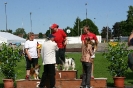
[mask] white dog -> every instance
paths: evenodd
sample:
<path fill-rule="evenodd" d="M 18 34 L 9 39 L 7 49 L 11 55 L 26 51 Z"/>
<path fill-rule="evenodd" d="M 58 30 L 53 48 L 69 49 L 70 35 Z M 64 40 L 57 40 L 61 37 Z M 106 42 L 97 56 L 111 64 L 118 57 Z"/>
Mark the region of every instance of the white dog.
<path fill-rule="evenodd" d="M 65 58 L 65 63 L 63 65 L 64 69 L 62 70 L 67 71 L 71 68 L 73 69 L 71 70 L 75 70 L 75 62 L 73 58 Z"/>

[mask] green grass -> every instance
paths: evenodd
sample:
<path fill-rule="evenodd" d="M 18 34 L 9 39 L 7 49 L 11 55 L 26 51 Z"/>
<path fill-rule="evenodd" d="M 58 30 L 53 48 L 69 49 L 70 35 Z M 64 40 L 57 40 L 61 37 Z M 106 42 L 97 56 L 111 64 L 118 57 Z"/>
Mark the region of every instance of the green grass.
<path fill-rule="evenodd" d="M 108 64 L 108 62 L 102 55 L 102 53 L 96 53 L 96 58 L 94 60 L 94 74 L 95 78 L 99 78 L 102 77 L 107 78 L 107 85 L 109 86 L 113 86 L 113 81 L 112 77 L 109 72 L 107 68 Z M 78 70 L 78 79 L 82 73 L 82 66 L 80 61 L 81 53 L 67 53 L 65 54 L 69 57 L 73 57 L 75 59 L 76 65 L 76 70 Z M 23 59 L 22 61 L 18 63 L 17 69 L 18 69 L 20 70 L 18 75 L 17 76 L 16 80 L 17 79 L 24 79 L 25 77 L 26 72 L 25 67 L 25 60 Z M 127 74 L 126 77 L 125 81 L 125 85 L 133 85 L 133 72 L 129 69 Z M 39 64 L 41 65 L 40 76 L 41 77 L 43 70 L 42 59 L 39 59 Z M 3 77 L 0 73 L 0 88 L 2 88 L 3 84 L 3 80 L 2 82 Z"/>

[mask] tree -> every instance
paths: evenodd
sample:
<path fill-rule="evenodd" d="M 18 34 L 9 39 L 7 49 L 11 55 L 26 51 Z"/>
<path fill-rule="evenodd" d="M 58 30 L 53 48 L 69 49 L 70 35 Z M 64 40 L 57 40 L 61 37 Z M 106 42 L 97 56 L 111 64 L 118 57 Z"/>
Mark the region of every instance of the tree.
<path fill-rule="evenodd" d="M 43 34 L 40 32 L 38 36 L 39 38 L 43 38 Z"/>
<path fill-rule="evenodd" d="M 98 27 L 91 21 L 93 20 L 88 19 L 84 19 L 82 22 L 82 27 L 86 25 L 87 25 L 90 27 L 90 31 L 96 34 L 97 35 L 99 35 Z M 87 22 L 87 24 L 85 23 Z M 86 21 L 86 20 L 87 20 L 87 21 Z"/>
<path fill-rule="evenodd" d="M 108 27 L 103 27 L 101 31 L 101 34 L 102 38 L 106 38 L 107 40 L 107 35 L 109 40 L 110 39 L 112 38 L 112 33 L 110 28 Z M 108 31 L 108 35 L 107 34 Z"/>
<path fill-rule="evenodd" d="M 5 32 L 12 33 L 12 30 L 10 29 L 6 30 L 0 30 L 1 32 Z"/>
<path fill-rule="evenodd" d="M 25 31 L 24 28 L 20 28 L 16 29 L 16 30 L 13 34 L 18 36 L 22 36 L 24 38 L 28 37 L 27 36 Z"/>
<path fill-rule="evenodd" d="M 126 12 L 128 13 L 126 23 L 127 21 L 127 29 L 129 33 L 130 34 L 133 29 L 133 6 L 129 6 L 129 10 Z"/>
<path fill-rule="evenodd" d="M 47 36 L 51 33 L 50 29 L 51 31 L 50 26 L 49 28 L 46 32 L 45 35 Z"/>
<path fill-rule="evenodd" d="M 113 34 L 114 37 L 119 37 L 121 33 L 120 26 L 120 22 L 116 22 L 113 26 L 112 30 L 113 29 L 112 35 Z"/>
<path fill-rule="evenodd" d="M 72 30 L 73 36 L 79 36 L 81 34 L 80 30 L 82 27 L 82 23 L 80 18 L 78 17 L 77 16 L 73 29 Z"/>
<path fill-rule="evenodd" d="M 73 29 L 67 26 L 64 30 L 66 32 L 67 36 L 72 36 L 73 34 Z M 67 33 L 67 30 L 70 30 L 70 33 Z"/>
<path fill-rule="evenodd" d="M 133 6 L 129 6 L 129 10 L 127 11 L 128 15 L 127 14 L 127 19 L 123 21 L 117 22 L 114 24 L 112 30 L 113 28 L 113 35 L 114 37 L 118 37 L 119 38 L 121 36 L 129 36 L 133 29 Z"/>
<path fill-rule="evenodd" d="M 119 27 L 120 28 L 120 32 L 121 36 L 128 36 L 129 34 L 130 32 L 131 34 L 131 31 L 127 29 L 127 22 L 125 21 L 121 21 Z"/>
<path fill-rule="evenodd" d="M 77 17 L 73 27 L 71 28 L 68 26 L 64 29 L 65 33 L 67 29 L 70 29 L 72 31 L 67 35 L 70 36 L 80 36 L 83 32 L 83 30 L 80 30 L 84 27 L 82 26 L 89 25 L 90 29 L 90 31 L 96 34 L 97 36 L 99 34 L 98 27 L 89 19 L 88 18 L 86 22 L 86 19 L 82 21 L 81 20 L 79 17 Z M 47 37 L 49 33 L 50 35 L 50 30 L 47 30 L 45 34 L 46 34 Z M 86 23 L 87 21 L 87 25 Z"/>
<path fill-rule="evenodd" d="M 93 21 L 89 19 L 85 19 L 81 21 L 80 18 L 77 17 L 73 28 L 73 31 L 72 31 L 74 35 L 72 36 L 78 36 L 78 34 L 81 34 L 84 32 L 81 30 L 85 25 L 88 25 L 90 27 L 90 31 L 96 34 L 97 36 L 99 34 L 98 27 L 92 22 Z M 86 22 L 87 22 L 87 23 L 86 24 Z M 78 33 L 78 32 L 79 32 L 80 33 Z"/>

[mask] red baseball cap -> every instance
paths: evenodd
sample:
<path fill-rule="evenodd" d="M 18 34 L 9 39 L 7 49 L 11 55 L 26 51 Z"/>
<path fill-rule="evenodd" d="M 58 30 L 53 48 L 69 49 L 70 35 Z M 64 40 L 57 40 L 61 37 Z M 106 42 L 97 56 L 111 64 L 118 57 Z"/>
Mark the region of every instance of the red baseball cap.
<path fill-rule="evenodd" d="M 58 25 L 56 24 L 52 24 L 51 28 L 50 26 L 51 29 L 58 28 Z"/>

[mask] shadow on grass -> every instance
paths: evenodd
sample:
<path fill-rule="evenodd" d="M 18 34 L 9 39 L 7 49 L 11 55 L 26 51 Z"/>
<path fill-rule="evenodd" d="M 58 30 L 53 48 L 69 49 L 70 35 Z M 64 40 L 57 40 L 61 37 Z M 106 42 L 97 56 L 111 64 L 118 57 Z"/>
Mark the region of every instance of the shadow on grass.
<path fill-rule="evenodd" d="M 114 83 L 107 83 L 107 86 L 110 87 L 114 87 Z"/>
<path fill-rule="evenodd" d="M 3 83 L 0 83 L 0 88 L 4 88 L 3 85 Z"/>
<path fill-rule="evenodd" d="M 126 77 L 127 80 L 132 80 L 133 78 L 132 74 L 133 76 L 133 72 L 127 72 Z"/>
<path fill-rule="evenodd" d="M 128 84 L 133 85 L 133 80 L 132 82 L 133 76 L 132 77 L 133 73 L 133 72 L 127 72 L 126 76 L 126 80 Z"/>

